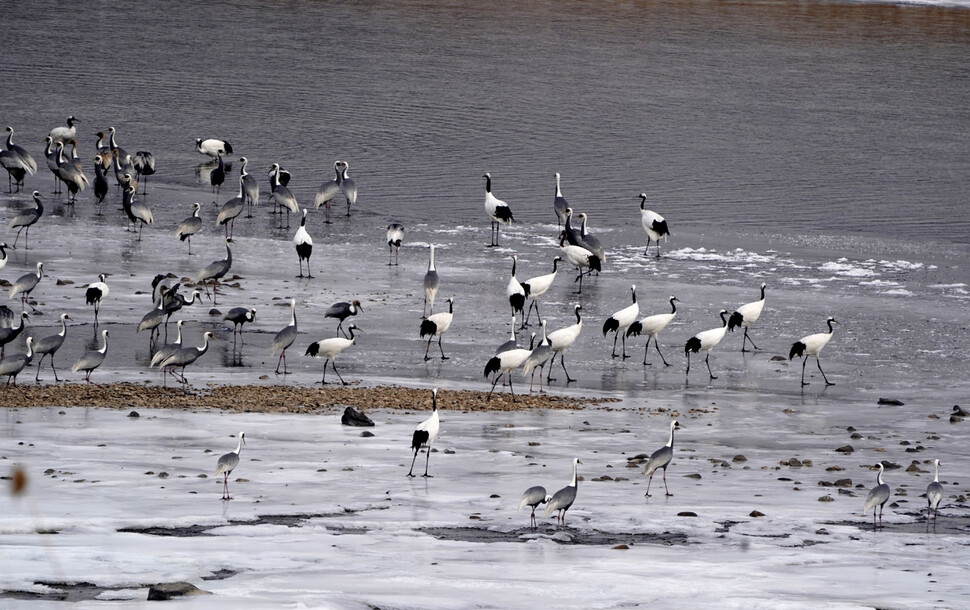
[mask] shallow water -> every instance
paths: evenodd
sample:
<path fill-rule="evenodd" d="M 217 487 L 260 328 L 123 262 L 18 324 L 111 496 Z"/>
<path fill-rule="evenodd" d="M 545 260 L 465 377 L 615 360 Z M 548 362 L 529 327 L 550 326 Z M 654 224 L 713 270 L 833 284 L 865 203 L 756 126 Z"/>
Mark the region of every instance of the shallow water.
<path fill-rule="evenodd" d="M 967 405 L 968 219 L 962 204 L 968 172 L 966 82 L 970 24 L 966 8 L 847 4 L 649 2 L 605 7 L 584 4 L 240 3 L 96 6 L 71 14 L 73 35 L 58 45 L 40 44 L 67 10 L 55 2 L 8 7 L 2 119 L 41 163 L 26 185 L 47 196 L 48 212 L 0 274 L 11 281 L 42 260 L 49 275 L 34 293 L 38 308 L 27 334 L 52 334 L 61 311 L 75 319 L 56 363 L 61 374 L 96 341 L 92 310 L 83 303 L 83 286 L 105 272 L 112 291 L 100 314 L 112 344 L 95 381 L 162 381 L 148 369 L 149 341 L 134 325 L 151 307 L 149 280 L 160 271 L 188 278 L 225 253 L 215 205 L 232 198 L 239 162 L 218 197 L 211 195 L 194 137 L 226 137 L 263 183 L 263 204 L 235 227 L 233 283 L 220 291 L 218 308 L 256 306 L 257 318 L 237 343 L 207 303 L 184 309 L 186 344 L 198 344 L 205 329 L 218 335 L 210 352 L 186 372 L 191 383 L 315 383 L 324 362 L 302 357 L 307 344 L 333 335 L 336 323 L 321 314 L 335 300 L 362 299 L 361 338 L 337 363 L 348 382 L 487 389 L 484 364 L 511 330 L 505 288 L 515 252 L 520 280 L 550 272 L 558 232 L 551 209 L 554 171 L 563 173 L 563 193 L 608 248 L 603 274 L 584 279 L 582 296 L 566 267 L 540 305 L 551 330 L 573 323 L 572 304 L 583 304 L 584 334 L 566 354 L 572 385 L 557 368 L 550 392 L 622 398 L 615 411 L 445 416 L 441 473 L 425 486 L 400 483 L 410 429 L 425 415 L 378 412 L 378 442 L 370 445 L 323 417 L 155 413 L 139 433 L 118 413 L 89 409 L 5 411 L 0 456 L 29 465 L 41 517 L 64 534 L 50 537 L 67 569 L 52 573 L 29 511 L 4 496 L 3 590 L 26 590 L 60 579 L 132 589 L 105 595 L 134 600 L 142 578 L 191 579 L 238 566 L 225 557 L 245 553 L 241 573 L 208 586 L 235 605 L 274 601 L 340 606 L 467 607 L 470 587 L 482 606 L 513 607 L 543 599 L 578 607 L 681 598 L 695 606 L 754 605 L 963 605 L 969 592 L 945 567 L 966 545 L 966 484 L 962 426 L 946 420 L 952 404 Z M 686 486 L 656 514 L 642 514 L 642 476 L 618 483 L 592 482 L 575 510 L 575 528 L 651 536 L 671 529 L 692 539 L 686 548 L 635 548 L 633 561 L 601 546 L 435 540 L 421 528 L 456 531 L 486 504 L 496 517 L 482 527 L 512 532 L 525 522 L 512 505 L 546 464 L 550 487 L 567 478 L 569 457 L 582 454 L 592 479 L 625 466 L 625 456 L 659 447 L 671 412 L 687 420 L 673 485 Z M 73 208 L 54 195 L 38 141 L 69 113 L 81 119 L 81 155 L 93 156 L 93 132 L 115 125 L 121 146 L 154 151 L 159 166 L 145 197 L 157 219 L 139 241 L 126 231 L 114 187 L 99 217 L 87 191 Z M 310 210 L 314 280 L 297 280 L 292 234 L 270 211 L 264 169 L 277 160 L 293 172 L 297 198 L 307 206 L 337 157 L 347 159 L 361 192 L 352 216 L 324 225 L 322 211 Z M 917 515 L 928 474 L 892 472 L 892 486 L 909 498 L 888 511 L 887 531 L 861 533 L 859 512 L 876 460 L 908 463 L 941 457 L 949 490 L 938 536 L 926 539 Z M 229 450 L 212 441 L 242 428 L 255 443 L 239 497 L 229 507 L 178 477 L 209 473 L 211 455 L 197 455 L 167 484 L 163 504 L 143 472 L 171 471 L 168 452 Z M 653 351 L 642 365 L 644 339 L 630 339 L 628 360 L 612 359 L 602 321 L 629 303 L 630 285 L 637 284 L 641 315 L 666 311 L 670 294 L 681 300 L 676 321 L 660 336 L 668 369 Z M 761 282 L 768 283 L 766 310 L 750 333 L 762 350 L 740 354 L 741 333 L 729 334 L 710 358 L 716 381 L 696 355 L 687 379 L 683 346 L 691 334 L 719 325 L 718 311 L 756 300 Z M 442 285 L 435 308 L 454 296 L 456 321 L 441 343 L 450 360 L 422 360 L 426 344 L 418 337 L 428 245 L 435 244 Z M 778 360 L 800 336 L 822 331 L 829 314 L 841 322 L 821 361 L 833 386 L 824 387 L 812 361 L 800 387 L 800 363 Z M 659 259 L 644 257 L 636 194 L 644 191 L 674 232 Z M 489 250 L 482 201 L 485 170 L 519 222 L 501 230 L 501 247 Z M 221 530 L 205 547 L 115 531 L 129 526 L 218 525 Z M 296 298 L 301 335 L 288 354 L 289 377 L 276 376 L 268 345 L 289 320 L 288 299 Z M 321 514 L 351 506 L 352 519 L 321 517 L 295 530 L 272 522 L 248 529 L 228 521 L 268 514 Z M 172 234 L 197 200 L 207 226 L 188 253 Z M 400 266 L 388 266 L 384 230 L 390 220 L 407 225 Z M 605 570 L 619 583 L 607 599 L 591 598 L 581 583 Z M 815 460 L 810 476 L 777 475 L 774 467 L 793 456 Z M 26 194 L 0 195 L 0 218 L 9 219 L 31 199 Z M 863 485 L 850 496 L 815 486 L 844 475 Z M 377 565 L 388 578 L 378 590 L 356 579 Z M 746 454 L 752 469 L 720 464 Z M 684 509 L 700 514 L 698 523 L 677 520 Z M 879 397 L 902 399 L 902 407 L 878 406 Z M 319 461 L 333 460 L 321 486 Z M 515 390 L 525 393 L 528 380 L 515 374 Z M 341 468 L 365 468 L 368 482 Z M 104 494 L 120 499 L 104 515 Z M 851 456 L 834 452 L 849 442 L 857 447 Z M 70 472 L 45 481 L 47 467 Z M 429 600 L 429 582 L 447 592 Z M 880 587 L 857 591 L 860 577 Z"/>

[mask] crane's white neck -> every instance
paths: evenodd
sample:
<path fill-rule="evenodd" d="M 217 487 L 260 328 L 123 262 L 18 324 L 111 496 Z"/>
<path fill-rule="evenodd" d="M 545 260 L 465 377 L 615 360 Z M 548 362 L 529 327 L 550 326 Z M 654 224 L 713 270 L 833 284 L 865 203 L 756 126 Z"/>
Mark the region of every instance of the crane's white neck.
<path fill-rule="evenodd" d="M 575 487 L 577 486 L 578 479 L 577 474 L 578 460 L 574 459 L 573 466 L 572 478 L 570 486 Z"/>
<path fill-rule="evenodd" d="M 670 428 L 670 432 L 669 439 L 667 445 L 667 446 L 672 448 L 674 443 L 674 434 L 676 427 L 675 423 L 672 423 Z"/>

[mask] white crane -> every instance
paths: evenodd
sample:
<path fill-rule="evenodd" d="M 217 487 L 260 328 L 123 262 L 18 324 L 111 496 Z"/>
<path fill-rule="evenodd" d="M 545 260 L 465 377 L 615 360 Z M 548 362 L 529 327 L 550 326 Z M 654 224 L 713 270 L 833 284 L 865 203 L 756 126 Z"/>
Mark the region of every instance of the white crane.
<path fill-rule="evenodd" d="M 735 311 L 731 314 L 728 324 L 728 330 L 733 332 L 734 328 L 739 327 L 744 327 L 744 335 L 742 343 L 742 352 L 746 352 L 746 342 L 750 342 L 755 350 L 760 349 L 749 337 L 748 331 L 750 326 L 754 324 L 760 317 L 763 311 L 765 303 L 765 297 L 766 283 L 762 282 L 761 287 L 761 295 L 760 300 L 742 305 Z"/>
<path fill-rule="evenodd" d="M 386 238 L 389 249 L 389 259 L 388 266 L 392 266 L 391 259 L 392 253 L 394 256 L 394 264 L 396 267 L 399 263 L 399 251 L 403 241 L 405 228 L 401 223 L 390 223 L 387 228 Z"/>
<path fill-rule="evenodd" d="M 306 260 L 307 272 L 307 279 L 313 278 L 310 268 L 310 258 L 313 246 L 313 241 L 306 229 L 306 219 L 308 211 L 305 207 L 302 212 L 302 217 L 300 226 L 294 236 L 293 241 L 299 260 L 300 268 L 298 277 L 303 277 L 303 261 Z"/>
<path fill-rule="evenodd" d="M 429 353 L 431 343 L 434 337 L 437 336 L 442 361 L 449 359 L 445 355 L 441 343 L 441 335 L 449 329 L 453 319 L 453 298 L 449 297 L 447 301 L 449 305 L 449 311 L 433 314 L 421 322 L 420 330 L 420 338 L 428 337 L 426 352 L 424 359 L 425 361 L 430 360 Z"/>
<path fill-rule="evenodd" d="M 666 243 L 669 232 L 667 223 L 663 216 L 651 210 L 646 209 L 646 202 L 647 196 L 644 192 L 639 195 L 641 201 L 640 205 L 641 215 L 641 224 L 648 238 L 648 242 L 644 252 L 644 256 L 648 255 L 649 244 L 652 240 L 657 243 L 657 258 L 660 258 L 660 241 L 661 237 Z"/>
<path fill-rule="evenodd" d="M 348 327 L 349 333 L 349 338 L 339 336 L 318 341 L 310 344 L 307 348 L 305 355 L 315 357 L 325 357 L 325 361 L 323 369 L 322 385 L 326 384 L 325 380 L 327 364 L 330 363 L 333 371 L 338 377 L 343 385 L 349 385 L 344 380 L 336 368 L 335 363 L 336 358 L 344 351 L 355 343 L 354 331 L 362 332 L 355 324 L 351 323 Z"/>
<path fill-rule="evenodd" d="M 601 266 L 599 258 L 591 252 L 585 248 L 571 244 L 565 244 L 567 232 L 563 231 L 560 235 L 560 255 L 577 269 L 578 274 L 574 282 L 579 282 L 579 289 L 577 294 L 581 294 L 582 288 L 582 279 L 584 274 L 588 272 L 582 269 L 601 271 Z"/>
<path fill-rule="evenodd" d="M 636 320 L 639 313 L 639 307 L 636 296 L 636 285 L 631 286 L 632 300 L 632 304 L 618 311 L 605 321 L 602 329 L 604 337 L 610 332 L 615 332 L 612 355 L 613 358 L 617 357 L 615 350 L 617 337 L 622 337 L 622 360 L 629 357 L 625 349 L 625 344 L 626 332 Z"/>
<path fill-rule="evenodd" d="M 417 456 L 422 446 L 426 446 L 426 466 L 425 473 L 421 476 L 429 477 L 433 476 L 428 474 L 428 466 L 430 458 L 431 446 L 438 434 L 440 422 L 437 405 L 437 398 L 438 388 L 432 389 L 432 414 L 418 425 L 413 433 L 411 447 L 414 452 L 411 467 L 406 476 L 413 477 L 413 467 Z"/>
<path fill-rule="evenodd" d="M 727 329 L 726 309 L 722 309 L 719 313 L 722 321 L 722 326 L 700 332 L 692 337 L 686 342 L 685 349 L 685 354 L 687 357 L 687 366 L 686 373 L 689 377 L 690 363 L 690 352 L 698 353 L 700 350 L 704 350 L 708 353 L 705 358 L 711 379 L 718 379 L 714 376 L 709 363 L 709 357 L 711 352 L 725 336 Z"/>
<path fill-rule="evenodd" d="M 528 294 L 516 276 L 517 254 L 512 254 L 512 267 L 511 276 L 507 286 L 506 293 L 514 316 L 517 312 L 522 315 L 522 322 L 524 328 L 524 305 Z"/>
<path fill-rule="evenodd" d="M 486 181 L 485 211 L 491 219 L 491 242 L 488 247 L 499 246 L 498 237 L 500 224 L 511 224 L 514 220 L 511 210 L 507 203 L 496 198 L 491 191 L 491 178 L 489 173 L 485 173 L 483 177 Z"/>
<path fill-rule="evenodd" d="M 552 332 L 548 336 L 550 347 L 553 353 L 547 378 L 547 383 L 554 380 L 551 375 L 555 360 L 555 356 L 558 354 L 560 358 L 560 363 L 566 376 L 567 383 L 576 381 L 570 377 L 564 363 L 564 352 L 575 343 L 582 330 L 583 322 L 580 313 L 583 307 L 579 304 L 574 305 L 574 312 L 577 320 L 575 324 L 566 327 Z"/>
<path fill-rule="evenodd" d="M 109 293 L 109 288 L 105 282 L 106 275 L 102 273 L 99 277 L 98 281 L 90 284 L 87 288 L 85 294 L 85 301 L 87 305 L 93 305 L 95 316 L 94 326 L 99 325 L 99 313 L 102 303 Z"/>
<path fill-rule="evenodd" d="M 550 273 L 530 278 L 521 284 L 531 302 L 524 321 L 523 322 L 523 328 L 528 325 L 528 321 L 533 307 L 536 311 L 538 320 L 541 324 L 541 317 L 539 314 L 537 300 L 549 290 L 557 274 L 557 263 L 562 260 L 562 256 L 556 256 L 553 260 L 553 271 Z"/>
<path fill-rule="evenodd" d="M 513 347 L 513 348 L 503 351 L 490 358 L 485 367 L 484 372 L 485 379 L 494 373 L 498 373 L 493 380 L 492 386 L 486 400 L 489 401 L 491 396 L 498 381 L 505 375 L 507 375 L 510 392 L 513 402 L 515 402 L 514 390 L 512 386 L 512 372 L 523 365 L 532 353 L 531 349 Z"/>
<path fill-rule="evenodd" d="M 645 347 L 643 364 L 648 366 L 647 357 L 650 340 L 653 339 L 656 350 L 661 357 L 665 366 L 671 366 L 665 359 L 659 347 L 658 337 L 659 333 L 667 327 L 672 322 L 676 315 L 676 307 L 675 303 L 679 301 L 674 295 L 669 298 L 672 312 L 668 313 L 651 315 L 644 318 L 631 324 L 627 332 L 627 336 L 639 336 L 644 333 L 648 338 Z"/>
<path fill-rule="evenodd" d="M 821 367 L 819 357 L 820 352 L 832 338 L 834 331 L 833 324 L 839 323 L 830 315 L 826 321 L 828 328 L 828 332 L 818 333 L 806 336 L 792 345 L 789 356 L 789 361 L 796 357 L 803 357 L 803 361 L 801 381 L 802 387 L 809 384 L 804 380 L 805 368 L 808 356 L 815 356 L 818 368 L 822 375 L 826 385 L 834 385 L 834 383 L 828 381 Z"/>

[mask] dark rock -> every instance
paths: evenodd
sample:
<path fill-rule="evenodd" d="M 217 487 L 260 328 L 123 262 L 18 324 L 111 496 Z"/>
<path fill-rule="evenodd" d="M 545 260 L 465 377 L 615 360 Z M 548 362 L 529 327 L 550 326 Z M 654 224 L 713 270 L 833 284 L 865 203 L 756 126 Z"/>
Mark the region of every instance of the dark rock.
<path fill-rule="evenodd" d="M 191 584 L 186 582 L 175 582 L 173 583 L 160 583 L 150 587 L 148 595 L 148 601 L 164 601 L 183 596 L 198 595 L 211 595 L 211 592 L 202 590 Z"/>
<path fill-rule="evenodd" d="M 757 510 L 753 510 L 748 516 L 756 518 L 761 517 L 765 517 L 764 513 L 761 512 Z"/>
<path fill-rule="evenodd" d="M 347 406 L 341 418 L 341 422 L 343 425 L 363 427 L 371 427 L 375 425 L 373 421 L 369 417 L 353 408 L 355 407 Z"/>
<path fill-rule="evenodd" d="M 215 308 L 211 308 L 208 313 L 211 316 L 219 316 L 223 315 L 221 311 Z"/>
<path fill-rule="evenodd" d="M 787 362 L 787 358 L 783 356 L 779 355 L 775 355 L 769 360 L 772 362 Z"/>
<path fill-rule="evenodd" d="M 834 500 L 835 499 L 830 496 L 823 496 L 819 498 L 818 499 L 819 502 L 833 502 Z"/>
<path fill-rule="evenodd" d="M 376 436 L 372 432 L 368 431 L 362 431 L 359 436 L 362 437 L 367 438 Z"/>
<path fill-rule="evenodd" d="M 129 418 L 139 418 L 140 416 L 140 414 L 136 411 L 132 410 L 128 415 Z"/>
<path fill-rule="evenodd" d="M 793 457 L 788 460 L 788 465 L 791 467 L 800 467 L 802 466 L 802 462 L 798 459 Z"/>
<path fill-rule="evenodd" d="M 853 452 L 854 452 L 854 448 L 850 445 L 846 445 L 844 446 L 839 448 L 834 451 L 836 451 L 845 454 L 849 454 Z"/>
<path fill-rule="evenodd" d="M 733 457 L 732 461 L 735 462 L 746 462 L 748 458 L 740 454 Z"/>
<path fill-rule="evenodd" d="M 897 399 L 887 398 L 879 398 L 877 402 L 878 405 L 895 406 L 903 406 L 905 403 Z"/>
<path fill-rule="evenodd" d="M 622 544 L 612 547 L 612 550 L 628 550 L 629 546 L 625 544 Z"/>
<path fill-rule="evenodd" d="M 838 479 L 835 483 L 834 483 L 836 487 L 847 488 L 852 487 L 852 482 L 851 478 Z"/>
<path fill-rule="evenodd" d="M 678 517 L 695 517 L 699 516 L 694 512 L 690 511 L 683 511 L 678 513 L 677 514 Z"/>

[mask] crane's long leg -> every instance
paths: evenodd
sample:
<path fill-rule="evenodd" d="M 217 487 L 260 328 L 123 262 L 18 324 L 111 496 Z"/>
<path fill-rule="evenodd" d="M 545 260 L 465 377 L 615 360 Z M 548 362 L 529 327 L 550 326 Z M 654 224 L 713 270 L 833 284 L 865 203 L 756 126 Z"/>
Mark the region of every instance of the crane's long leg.
<path fill-rule="evenodd" d="M 649 490 L 652 483 L 652 477 L 654 473 L 651 473 L 648 480 L 648 488 L 645 494 L 645 496 L 650 497 Z"/>
<path fill-rule="evenodd" d="M 820 361 L 816 355 L 816 357 L 817 365 L 819 370 L 822 374 L 824 380 L 827 386 L 830 385 L 834 385 L 834 383 L 833 382 L 829 382 L 822 369 L 820 363 Z"/>
<path fill-rule="evenodd" d="M 494 378 L 492 386 L 486 400 L 489 401 L 492 394 L 496 385 L 497 385 L 498 380 L 501 379 L 504 374 L 504 372 L 499 372 L 499 374 Z"/>
<path fill-rule="evenodd" d="M 421 476 L 429 478 L 434 478 L 430 475 L 428 473 L 429 459 L 430 461 L 431 446 L 429 442 L 426 451 L 426 466 L 425 473 Z"/>
<path fill-rule="evenodd" d="M 656 338 L 654 340 L 655 347 L 659 355 L 660 355 L 665 366 L 671 366 L 665 359 L 661 351 L 660 352 L 659 344 Z"/>
<path fill-rule="evenodd" d="M 431 343 L 434 335 L 431 335 L 428 340 L 426 349 L 426 353 L 424 359 L 425 361 L 430 360 L 429 354 L 430 346 Z"/>
<path fill-rule="evenodd" d="M 622 359 L 630 358 L 628 357 L 630 356 L 626 353 L 625 344 L 625 335 L 626 337 L 625 331 L 622 335 Z M 617 332 L 618 334 L 621 332 L 619 328 Z"/>
<path fill-rule="evenodd" d="M 420 450 L 420 448 L 416 448 L 414 452 L 414 455 L 412 461 L 411 468 L 409 469 L 409 473 L 405 476 L 410 477 L 414 477 L 413 472 L 413 467 L 416 460 L 416 458 Z"/>
<path fill-rule="evenodd" d="M 708 352 L 708 354 L 705 359 L 705 361 L 707 364 L 707 368 L 708 368 L 711 379 L 717 379 L 717 376 L 714 376 L 710 366 L 709 361 L 710 352 Z"/>
<path fill-rule="evenodd" d="M 671 496 L 674 494 L 670 494 L 667 486 L 666 479 L 666 466 L 663 470 L 663 480 L 665 488 L 665 492 L 666 496 Z"/>
<path fill-rule="evenodd" d="M 743 339 L 742 352 L 746 352 L 745 346 L 746 342 L 750 342 L 755 350 L 760 349 L 748 335 L 748 327 L 745 327 L 745 330 Z"/>
<path fill-rule="evenodd" d="M 442 360 L 446 360 L 449 358 L 444 354 L 441 342 L 442 341 L 442 337 L 443 336 L 439 335 L 439 340 L 438 345 L 439 343 L 439 349 L 441 353 L 441 358 Z"/>
<path fill-rule="evenodd" d="M 801 385 L 804 386 L 809 384 L 804 381 L 805 372 L 805 368 L 807 363 L 807 357 L 806 355 L 803 359 L 803 363 L 801 381 Z"/>
<path fill-rule="evenodd" d="M 612 357 L 614 358 L 618 356 L 615 353 L 615 349 L 617 340 L 619 335 L 619 331 L 618 329 L 615 333 L 613 346 Z"/>
<path fill-rule="evenodd" d="M 342 384 L 343 385 L 349 385 L 342 378 L 342 377 L 336 368 L 335 364 L 335 360 L 331 360 L 330 363 L 334 373 L 336 373 Z M 325 362 L 325 366 L 326 368 L 326 364 Z"/>

